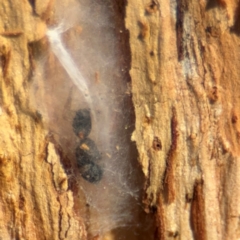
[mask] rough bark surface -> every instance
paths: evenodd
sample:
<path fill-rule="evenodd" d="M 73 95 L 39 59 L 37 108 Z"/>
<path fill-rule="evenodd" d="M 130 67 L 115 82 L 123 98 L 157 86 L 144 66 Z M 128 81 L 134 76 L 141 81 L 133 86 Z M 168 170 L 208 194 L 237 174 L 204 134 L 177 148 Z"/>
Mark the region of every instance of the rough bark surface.
<path fill-rule="evenodd" d="M 240 192 L 239 169 L 239 96 L 240 86 L 238 65 L 240 58 L 238 51 L 239 43 L 239 1 L 190 1 L 140 0 L 138 1 L 128 1 L 126 25 L 130 33 L 130 43 L 132 58 L 130 75 L 132 79 L 132 90 L 136 116 L 136 128 L 132 138 L 136 142 L 139 153 L 139 157 L 146 179 L 146 196 L 144 200 L 148 209 L 155 212 L 157 227 L 157 239 L 239 239 L 239 206 L 238 201 Z"/>
<path fill-rule="evenodd" d="M 238 202 L 240 195 L 240 166 L 239 149 L 240 137 L 239 112 L 240 72 L 239 63 L 240 5 L 238 1 L 212 0 L 204 1 L 170 0 L 128 0 L 126 4 L 126 16 L 125 23 L 130 35 L 132 94 L 136 117 L 136 124 L 132 139 L 136 142 L 139 158 L 145 177 L 145 191 L 144 202 L 146 211 L 154 213 L 156 222 L 155 239 L 194 239 L 198 240 L 209 239 L 213 240 L 238 239 L 240 235 L 239 223 L 240 209 Z M 69 187 L 68 177 L 61 163 L 61 152 L 44 127 L 39 113 L 30 107 L 29 85 L 35 68 L 32 54 L 34 43 L 44 38 L 47 24 L 51 15 L 52 0 L 7 1 L 0 0 L 0 62 L 1 66 L 0 77 L 0 187 L 0 239 L 8 240 L 17 239 L 86 239 L 87 234 L 85 225 L 78 213 L 79 205 L 75 202 L 73 189 Z M 117 239 L 110 233 L 106 239 Z"/>
<path fill-rule="evenodd" d="M 8 240 L 19 239 L 84 239 L 85 231 L 84 225 L 80 217 L 75 214 L 73 193 L 68 189 L 68 178 L 61 164 L 60 155 L 54 144 L 50 142 L 47 136 L 48 132 L 43 127 L 40 115 L 30 108 L 29 84 L 34 67 L 34 63 L 32 57 L 32 43 L 36 42 L 40 39 L 44 37 L 46 30 L 45 17 L 51 2 L 45 1 L 37 2 L 41 8 L 36 8 L 35 1 L 8 1 L 2 0 L 0 3 L 0 57 L 1 69 L 0 74 L 1 84 L 0 97 L 1 95 L 0 135 L 0 146 L 1 150 L 0 157 L 0 183 L 1 187 L 0 194 L 0 239 Z M 39 11 L 37 15 L 35 11 Z"/>

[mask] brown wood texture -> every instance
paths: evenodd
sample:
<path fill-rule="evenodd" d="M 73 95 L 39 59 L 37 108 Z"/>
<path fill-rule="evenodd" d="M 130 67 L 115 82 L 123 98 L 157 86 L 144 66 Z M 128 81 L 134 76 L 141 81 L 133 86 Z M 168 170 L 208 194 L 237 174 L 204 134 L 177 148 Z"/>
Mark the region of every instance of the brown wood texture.
<path fill-rule="evenodd" d="M 0 146 L 1 151 L 0 158 L 0 239 L 10 240 L 17 239 L 84 239 L 85 231 L 85 227 L 80 217 L 75 214 L 73 193 L 68 187 L 68 178 L 62 166 L 60 159 L 60 153 L 54 144 L 49 141 L 47 130 L 43 128 L 40 114 L 36 110 L 31 108 L 29 91 L 32 78 L 31 77 L 34 70 L 34 64 L 32 56 L 32 45 L 37 42 L 45 36 L 46 28 L 46 21 L 44 16 L 47 12 L 51 2 L 45 1 L 38 2 L 42 9 L 36 9 L 34 6 L 34 1 L 8 1 L 2 0 L 0 3 L 0 61 L 1 65 L 0 78 L 1 85 Z"/>
<path fill-rule="evenodd" d="M 145 178 L 145 193 L 143 200 L 145 211 L 154 214 L 156 226 L 155 239 L 163 240 L 167 239 L 228 240 L 240 238 L 239 218 L 240 214 L 239 200 L 240 196 L 240 127 L 239 123 L 240 113 L 239 109 L 240 103 L 240 56 L 239 52 L 240 40 L 240 3 L 236 0 L 219 0 L 197 1 L 177 0 L 173 1 L 159 0 L 128 0 L 118 1 L 115 9 L 123 18 L 126 3 L 125 25 L 129 32 L 129 42 L 123 44 L 127 55 L 129 45 L 131 53 L 131 62 L 127 59 L 130 69 L 132 96 L 136 121 L 132 140 L 136 143 L 140 162 Z M 51 137 L 44 126 L 40 114 L 31 106 L 29 90 L 33 80 L 32 76 L 36 66 L 33 55 L 34 46 L 45 38 L 47 26 L 51 20 L 52 8 L 56 1 L 50 0 L 9 1 L 0 0 L 0 84 L 0 239 L 8 240 L 19 239 L 72 239 L 86 239 L 87 229 L 79 213 L 79 208 L 88 208 L 76 201 L 77 191 L 71 184 L 64 168 L 61 150 Z M 118 239 L 115 234 L 109 233 L 104 239 Z"/>
<path fill-rule="evenodd" d="M 157 226 L 157 239 L 238 239 L 240 235 L 239 228 L 239 196 L 240 192 L 239 171 L 239 142 L 239 101 L 240 83 L 239 76 L 240 72 L 239 63 L 239 1 L 185 1 L 146 0 L 133 1 L 129 0 L 127 6 L 126 25 L 130 34 L 130 43 L 132 60 L 131 65 L 132 92 L 136 116 L 136 124 L 132 139 L 136 141 L 139 154 L 139 158 L 146 178 L 146 196 L 144 200 L 148 209 L 155 212 Z M 158 150 L 154 147 L 156 138 L 161 146 Z"/>

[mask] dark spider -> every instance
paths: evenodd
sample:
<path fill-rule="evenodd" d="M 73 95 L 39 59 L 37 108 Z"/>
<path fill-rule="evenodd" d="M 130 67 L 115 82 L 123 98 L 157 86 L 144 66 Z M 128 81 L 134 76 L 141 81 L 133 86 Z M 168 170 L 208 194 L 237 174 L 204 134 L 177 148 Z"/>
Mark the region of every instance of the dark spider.
<path fill-rule="evenodd" d="M 73 120 L 72 126 L 75 133 L 80 139 L 82 139 L 86 138 L 89 134 L 91 130 L 91 118 L 90 111 L 87 109 L 82 109 L 77 111 L 75 116 Z"/>
<path fill-rule="evenodd" d="M 79 169 L 83 178 L 91 183 L 95 183 L 101 180 L 103 172 L 99 165 L 96 164 L 92 162 L 90 162 Z"/>
<path fill-rule="evenodd" d="M 73 120 L 72 126 L 75 133 L 80 139 L 81 141 L 80 146 L 77 147 L 75 153 L 76 158 L 78 167 L 80 171 L 82 177 L 86 180 L 91 183 L 95 183 L 101 180 L 103 173 L 102 169 L 101 168 L 96 162 L 101 159 L 101 155 L 94 141 L 87 137 L 89 134 L 91 130 L 91 118 L 90 111 L 87 109 L 82 109 L 77 111 L 75 116 Z"/>
<path fill-rule="evenodd" d="M 101 155 L 98 149 L 93 140 L 86 138 L 81 142 L 80 146 L 76 148 L 75 154 L 76 156 L 78 167 L 82 167 L 86 164 L 90 163 L 91 162 L 95 162 L 101 159 Z"/>

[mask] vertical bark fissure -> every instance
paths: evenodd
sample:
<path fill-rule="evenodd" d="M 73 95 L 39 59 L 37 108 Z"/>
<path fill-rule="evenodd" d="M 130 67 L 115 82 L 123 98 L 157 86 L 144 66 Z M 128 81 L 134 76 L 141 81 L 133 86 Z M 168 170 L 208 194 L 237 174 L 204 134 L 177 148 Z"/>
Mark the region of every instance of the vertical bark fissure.
<path fill-rule="evenodd" d="M 171 129 L 171 137 L 172 137 L 171 141 L 171 145 L 168 153 L 167 154 L 166 164 L 166 168 L 164 176 L 164 191 L 166 191 L 166 201 L 168 204 L 172 203 L 175 199 L 176 192 L 175 191 L 175 179 L 174 175 L 175 167 L 177 145 L 178 137 L 178 133 L 177 126 L 178 124 L 177 119 L 177 115 L 175 107 L 173 107 L 172 110 Z"/>
<path fill-rule="evenodd" d="M 177 43 L 176 41 L 177 47 L 178 57 L 178 61 L 182 61 L 184 58 L 184 25 L 183 27 L 184 21 L 184 12 L 186 11 L 185 4 L 185 0 L 178 0 L 177 3 L 176 21 L 176 37 Z"/>
<path fill-rule="evenodd" d="M 205 213 L 204 199 L 203 186 L 203 182 L 201 181 L 196 181 L 194 187 L 193 194 L 193 198 L 191 204 L 190 220 L 194 238 L 196 240 L 205 240 L 207 239 L 205 221 Z"/>

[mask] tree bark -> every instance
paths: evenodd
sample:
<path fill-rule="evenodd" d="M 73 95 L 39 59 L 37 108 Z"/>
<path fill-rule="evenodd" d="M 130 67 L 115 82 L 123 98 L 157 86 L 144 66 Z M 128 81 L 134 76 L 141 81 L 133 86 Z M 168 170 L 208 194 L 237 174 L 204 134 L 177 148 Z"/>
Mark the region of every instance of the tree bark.
<path fill-rule="evenodd" d="M 240 28 L 239 1 L 212 0 L 204 1 L 128 0 L 114 1 L 113 6 L 115 29 L 120 30 L 116 38 L 121 49 L 118 62 L 125 70 L 118 79 L 131 79 L 131 92 L 133 108 L 135 113 L 135 122 L 132 140 L 136 143 L 138 158 L 143 174 L 144 188 L 141 203 L 149 217 L 154 219 L 154 224 L 141 236 L 121 230 L 117 233 L 111 228 L 101 234 L 88 234 L 92 227 L 87 225 L 95 213 L 89 207 L 77 180 L 73 176 L 77 165 L 72 164 L 74 157 L 72 151 L 64 150 L 64 146 L 75 146 L 72 130 L 64 119 L 56 123 L 53 116 L 47 130 L 42 111 L 34 106 L 39 105 L 38 98 L 48 87 L 50 94 L 46 96 L 46 102 L 55 109 L 65 110 L 51 95 L 51 89 L 58 84 L 64 88 L 61 76 L 67 74 L 60 70 L 60 65 L 54 58 L 53 54 L 49 53 L 46 66 L 38 63 L 43 61 L 42 53 L 50 52 L 46 32 L 49 26 L 54 26 L 59 19 L 53 17 L 58 3 L 51 0 L 8 1 L 2 0 L 0 4 L 0 62 L 1 66 L 0 77 L 1 86 L 0 91 L 0 186 L 0 239 L 8 240 L 17 239 L 117 239 L 121 237 L 128 239 L 192 239 L 201 240 L 238 239 L 240 235 L 239 223 L 240 209 L 238 202 L 240 191 L 240 165 L 239 150 L 240 136 L 239 115 L 240 69 L 238 65 L 240 58 L 238 52 Z M 77 28 L 72 32 L 67 33 L 64 39 L 69 45 L 82 28 Z M 32 103 L 32 86 L 36 84 L 39 94 L 35 96 L 36 103 Z M 58 134 L 50 134 L 50 129 L 63 135 L 70 141 L 57 139 Z M 59 95 L 68 103 L 69 95 L 59 90 Z M 142 212 L 134 220 L 141 222 L 141 218 L 148 218 Z M 60 78 L 49 83 L 42 78 L 51 79 L 55 75 Z M 72 118 L 71 112 L 66 109 L 64 117 Z M 50 117 L 58 112 L 47 108 Z M 101 225 L 101 215 L 96 222 L 97 227 Z M 68 5 L 75 1 L 65 0 L 64 4 Z M 41 72 L 41 82 L 38 78 L 38 71 Z M 73 85 L 68 93 L 72 91 L 74 96 Z M 96 71 L 96 82 L 99 77 Z M 78 105 L 78 99 L 73 104 Z"/>
<path fill-rule="evenodd" d="M 46 30 L 46 23 L 48 9 L 51 5 L 51 1 L 35 2 L 43 9 L 34 9 L 34 1 L 0 1 L 0 11 L 1 19 L 0 23 L 1 61 L 1 131 L 1 148 L 0 175 L 1 189 L 0 194 L 1 198 L 0 207 L 0 239 L 23 239 L 84 239 L 85 231 L 84 223 L 74 210 L 74 200 L 72 191 L 68 187 L 68 178 L 61 164 L 59 152 L 54 144 L 49 141 L 48 132 L 43 126 L 40 115 L 35 109 L 31 108 L 30 95 L 30 88 L 34 66 L 34 62 L 32 52 L 32 43 L 36 43 L 45 36 Z"/>
<path fill-rule="evenodd" d="M 152 1 L 128 1 L 126 25 L 130 33 L 130 42 L 132 59 L 131 64 L 132 93 L 136 116 L 136 124 L 133 138 L 136 142 L 139 153 L 139 157 L 146 179 L 146 204 L 150 211 L 155 211 L 158 239 L 239 239 L 239 233 L 239 146 L 239 96 L 239 55 L 237 50 L 239 41 L 239 3 L 235 1 L 168 1 L 154 0 Z"/>

